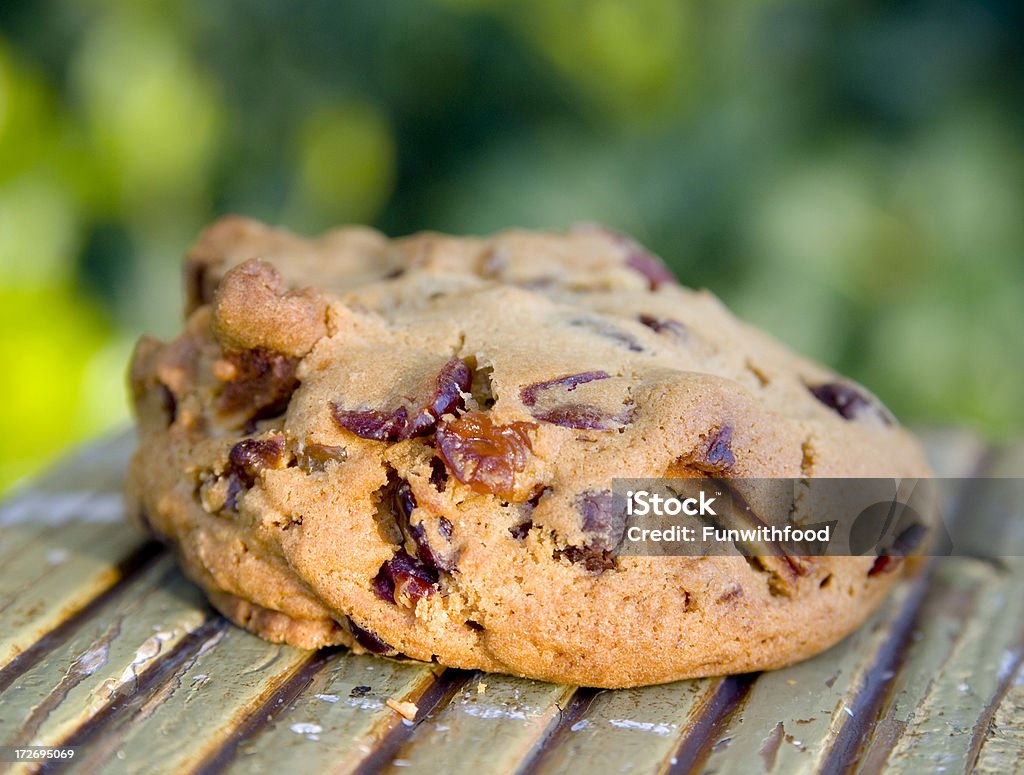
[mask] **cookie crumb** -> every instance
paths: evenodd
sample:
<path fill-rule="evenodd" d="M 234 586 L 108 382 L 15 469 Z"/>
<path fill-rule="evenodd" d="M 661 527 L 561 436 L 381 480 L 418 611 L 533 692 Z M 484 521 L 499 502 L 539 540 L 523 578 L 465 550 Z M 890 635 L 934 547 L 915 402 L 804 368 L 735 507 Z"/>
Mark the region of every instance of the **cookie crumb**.
<path fill-rule="evenodd" d="M 487 690 L 487 684 L 481 680 L 477 686 L 477 694 L 485 694 Z"/>
<path fill-rule="evenodd" d="M 396 700 L 392 698 L 386 699 L 386 705 L 407 720 L 412 721 L 414 720 L 418 711 L 418 707 L 414 702 Z"/>

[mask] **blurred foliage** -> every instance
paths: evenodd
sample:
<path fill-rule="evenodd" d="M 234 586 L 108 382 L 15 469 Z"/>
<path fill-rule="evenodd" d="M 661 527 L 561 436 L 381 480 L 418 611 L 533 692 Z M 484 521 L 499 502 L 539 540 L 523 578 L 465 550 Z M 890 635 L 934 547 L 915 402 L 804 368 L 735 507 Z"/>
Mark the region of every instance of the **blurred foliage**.
<path fill-rule="evenodd" d="M 174 334 L 180 309 L 179 260 L 196 231 L 218 214 L 235 210 L 310 233 L 346 221 L 369 222 L 395 235 L 426 228 L 473 233 L 514 225 L 561 228 L 577 220 L 597 220 L 629 232 L 667 258 L 687 284 L 710 287 L 741 314 L 802 350 L 865 382 L 909 422 L 966 423 L 1001 438 L 1024 430 L 1024 48 L 1024 6 L 1011 0 L 906 2 L 630 0 L 386 0 L 375 2 L 248 0 L 3 0 L 0 7 L 0 353 L 0 421 L 9 432 L 0 452 L 0 489 L 64 446 L 126 418 L 123 366 L 138 333 Z"/>

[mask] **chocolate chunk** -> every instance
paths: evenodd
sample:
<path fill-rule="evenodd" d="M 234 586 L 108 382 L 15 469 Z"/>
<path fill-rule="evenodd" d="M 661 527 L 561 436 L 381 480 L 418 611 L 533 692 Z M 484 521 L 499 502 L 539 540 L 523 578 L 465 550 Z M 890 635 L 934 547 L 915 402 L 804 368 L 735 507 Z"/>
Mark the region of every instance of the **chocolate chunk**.
<path fill-rule="evenodd" d="M 225 359 L 233 368 L 234 375 L 225 383 L 217 400 L 218 411 L 223 414 L 245 413 L 249 420 L 267 419 L 279 415 L 286 409 L 291 397 L 299 382 L 295 375 L 299 359 L 265 349 L 252 349 L 226 353 Z"/>
<path fill-rule="evenodd" d="M 848 420 L 853 420 L 867 413 L 873 413 L 887 424 L 892 424 L 892 419 L 886 410 L 877 403 L 874 399 L 848 383 L 836 382 L 807 387 L 815 398 Z"/>
<path fill-rule="evenodd" d="M 359 698 L 364 697 L 372 691 L 372 686 L 360 685 L 352 688 L 349 694 L 350 697 L 355 698 Z"/>

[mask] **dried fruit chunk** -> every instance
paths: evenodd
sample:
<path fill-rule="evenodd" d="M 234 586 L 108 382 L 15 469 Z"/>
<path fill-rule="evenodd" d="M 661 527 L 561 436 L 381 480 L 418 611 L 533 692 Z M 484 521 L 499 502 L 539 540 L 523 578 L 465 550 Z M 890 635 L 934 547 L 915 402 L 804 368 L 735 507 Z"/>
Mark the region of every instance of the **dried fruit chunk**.
<path fill-rule="evenodd" d="M 679 340 L 685 340 L 688 335 L 688 330 L 684 324 L 674 319 L 668 318 L 658 318 L 645 314 L 641 314 L 638 318 L 639 322 L 659 334 L 668 334 Z"/>
<path fill-rule="evenodd" d="M 527 406 L 534 406 L 540 393 L 555 387 L 562 387 L 567 392 L 575 390 L 579 385 L 598 380 L 608 379 L 610 375 L 601 369 L 577 374 L 571 374 L 546 381 L 529 385 L 521 389 L 520 394 L 523 404 Z"/>
<path fill-rule="evenodd" d="M 678 280 L 661 259 L 653 254 L 629 236 L 608 227 L 599 225 L 594 227 L 605 234 L 625 252 L 625 262 L 627 266 L 643 275 L 648 281 L 652 290 L 663 284 L 678 284 Z"/>
<path fill-rule="evenodd" d="M 434 593 L 438 579 L 436 571 L 432 571 L 403 550 L 399 550 L 393 558 L 384 562 L 373 582 L 374 591 L 383 599 L 413 609 L 419 600 Z"/>
<path fill-rule="evenodd" d="M 292 394 L 299 384 L 296 374 L 299 359 L 266 349 L 251 349 L 226 353 L 223 362 L 226 367 L 222 373 L 228 375 L 217 401 L 217 407 L 221 414 L 231 414 L 244 411 L 250 420 L 264 419 L 278 415 L 286 409 Z"/>
<path fill-rule="evenodd" d="M 395 656 L 398 654 L 397 650 L 382 640 L 375 634 L 357 625 L 349 618 L 348 623 L 349 629 L 357 643 L 371 653 L 388 656 Z"/>
<path fill-rule="evenodd" d="M 440 422 L 436 436 L 440 454 L 456 478 L 476 491 L 485 494 L 495 494 L 512 500 L 517 488 L 516 475 L 524 471 L 530 459 L 532 448 L 528 432 L 535 427 L 532 423 L 518 422 L 502 425 L 495 424 L 486 413 L 472 412 L 458 419 Z"/>
<path fill-rule="evenodd" d="M 892 424 L 892 419 L 884 409 L 871 397 L 852 385 L 841 382 L 836 382 L 807 387 L 816 399 L 848 420 L 853 420 L 867 413 L 873 413 L 887 424 Z"/>
<path fill-rule="evenodd" d="M 390 413 L 370 409 L 350 411 L 341 409 L 336 403 L 330 401 L 330 406 L 333 418 L 340 427 L 353 433 L 361 438 L 382 441 L 394 441 L 402 438 L 405 431 L 408 426 L 408 412 L 403 406 Z"/>
<path fill-rule="evenodd" d="M 677 278 L 661 259 L 634 243 L 634 246 L 627 255 L 626 265 L 643 275 L 648 280 L 651 290 L 656 290 L 661 284 L 678 284 Z"/>
<path fill-rule="evenodd" d="M 462 394 L 469 392 L 471 381 L 471 372 L 464 362 L 454 356 L 441 369 L 434 381 L 431 395 L 419 406 L 410 410 L 403 406 L 390 410 L 362 409 L 352 410 L 344 409 L 334 402 L 330 402 L 332 417 L 338 425 L 362 438 L 381 441 L 397 441 L 430 434 L 442 415 L 455 412 L 462 404 Z"/>
<path fill-rule="evenodd" d="M 563 557 L 573 564 L 580 564 L 590 573 L 598 573 L 615 568 L 615 551 L 623 536 L 625 528 L 625 510 L 616 507 L 612 492 L 605 490 L 589 490 L 581 493 L 577 500 L 577 506 L 580 512 L 581 530 L 588 540 L 581 546 L 572 545 L 554 552 L 555 559 Z"/>
<path fill-rule="evenodd" d="M 561 550 L 555 550 L 554 554 L 555 560 L 563 557 L 574 565 L 582 565 L 588 573 L 597 574 L 616 568 L 615 558 L 611 550 L 601 550 L 585 545 L 583 546 L 569 546 Z"/>
<path fill-rule="evenodd" d="M 612 550 L 621 542 L 625 529 L 625 509 L 617 508 L 612 492 L 608 490 L 586 490 L 579 495 L 577 503 L 581 516 L 581 528 L 588 537 L 588 545 L 597 549 Z"/>
<path fill-rule="evenodd" d="M 297 459 L 299 467 L 307 473 L 315 473 L 325 471 L 331 463 L 343 462 L 347 456 L 346 450 L 339 446 L 321 444 L 309 441 L 298 454 Z"/>
<path fill-rule="evenodd" d="M 685 459 L 687 464 L 696 469 L 705 473 L 718 474 L 723 473 L 731 469 L 735 463 L 735 457 L 731 448 L 733 429 L 729 424 L 713 430 L 703 447 L 697 450 Z"/>
<path fill-rule="evenodd" d="M 259 473 L 267 468 L 280 468 L 283 462 L 285 446 L 285 438 L 281 435 L 274 435 L 265 438 L 245 439 L 234 445 L 229 452 L 227 472 L 236 475 L 245 487 L 251 487 Z"/>
<path fill-rule="evenodd" d="M 585 430 L 610 430 L 622 427 L 631 421 L 634 411 L 632 407 L 626 407 L 618 415 L 612 415 L 595 406 L 583 404 L 565 404 L 546 411 L 531 412 L 534 417 L 539 420 L 564 427 Z"/>

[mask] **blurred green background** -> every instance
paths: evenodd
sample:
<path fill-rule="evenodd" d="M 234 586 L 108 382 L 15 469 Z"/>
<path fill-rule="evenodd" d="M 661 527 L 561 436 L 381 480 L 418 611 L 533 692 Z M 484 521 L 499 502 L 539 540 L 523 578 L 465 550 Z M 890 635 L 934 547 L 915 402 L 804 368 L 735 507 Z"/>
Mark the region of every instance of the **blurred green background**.
<path fill-rule="evenodd" d="M 179 328 L 181 256 L 200 228 L 221 212 L 240 212 L 310 233 L 341 222 L 369 222 L 394 235 L 427 228 L 474 234 L 512 225 L 561 228 L 578 220 L 597 220 L 631 233 L 665 257 L 688 285 L 709 287 L 740 313 L 793 345 L 866 383 L 908 422 L 969 424 L 998 439 L 1024 430 L 1024 5 L 1018 2 L 696 2 L 692 0 L 390 0 L 369 2 L 237 0 L 0 0 L 0 425 L 0 491 L 71 443 L 127 419 L 123 371 L 133 341 L 143 330 L 169 337 Z"/>

